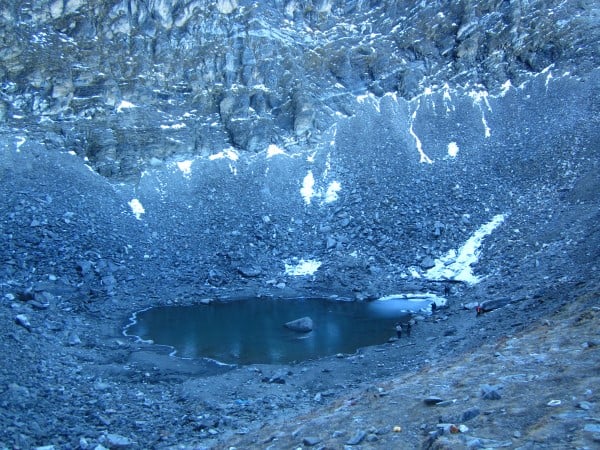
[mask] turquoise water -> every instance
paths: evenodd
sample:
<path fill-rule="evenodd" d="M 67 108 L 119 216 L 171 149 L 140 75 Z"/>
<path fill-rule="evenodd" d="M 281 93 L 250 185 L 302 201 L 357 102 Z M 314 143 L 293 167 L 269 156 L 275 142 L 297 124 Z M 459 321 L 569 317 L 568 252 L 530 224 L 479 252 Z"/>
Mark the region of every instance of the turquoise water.
<path fill-rule="evenodd" d="M 395 309 L 385 311 L 373 307 L 371 303 L 336 301 L 320 299 L 250 299 L 225 302 L 214 302 L 208 305 L 158 307 L 137 313 L 135 322 L 126 328 L 126 335 L 134 335 L 154 343 L 174 347 L 177 356 L 189 358 L 209 358 L 226 364 L 271 364 L 297 362 L 342 353 L 354 353 L 358 348 L 385 343 L 390 337 L 395 336 L 394 325 L 399 321 L 406 323 L 409 319 L 408 313 Z M 305 316 L 311 317 L 314 324 L 313 331 L 306 333 L 294 332 L 282 326 L 287 322 Z"/>

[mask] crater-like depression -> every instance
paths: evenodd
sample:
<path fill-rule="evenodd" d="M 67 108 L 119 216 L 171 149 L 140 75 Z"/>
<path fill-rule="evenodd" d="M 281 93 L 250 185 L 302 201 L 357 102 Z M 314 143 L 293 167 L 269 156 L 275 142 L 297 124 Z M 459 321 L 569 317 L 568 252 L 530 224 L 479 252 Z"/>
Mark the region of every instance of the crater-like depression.
<path fill-rule="evenodd" d="M 209 304 L 157 307 L 136 313 L 124 331 L 127 336 L 136 336 L 142 340 L 172 347 L 176 356 L 186 358 L 207 358 L 226 364 L 274 364 L 298 362 L 343 353 L 353 353 L 360 348 L 384 343 L 396 335 L 395 324 L 406 325 L 415 311 L 429 308 L 432 302 L 431 297 L 396 297 L 369 302 L 347 301 L 314 298 L 304 299 L 280 299 L 266 298 L 229 301 L 214 301 Z M 288 324 L 296 320 L 309 318 L 300 324 L 300 330 Z"/>

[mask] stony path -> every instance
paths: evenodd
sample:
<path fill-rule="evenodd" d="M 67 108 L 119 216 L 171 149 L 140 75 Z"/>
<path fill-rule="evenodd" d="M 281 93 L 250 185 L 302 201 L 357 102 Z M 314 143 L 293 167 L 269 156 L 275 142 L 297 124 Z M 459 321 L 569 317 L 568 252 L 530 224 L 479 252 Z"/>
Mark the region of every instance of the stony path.
<path fill-rule="evenodd" d="M 539 321 L 532 329 L 495 343 L 488 343 L 446 364 L 434 364 L 344 396 L 329 407 L 284 423 L 266 427 L 257 435 L 236 436 L 225 447 L 240 449 L 246 448 L 285 449 L 311 447 L 323 449 L 358 448 L 364 449 L 419 448 L 460 449 L 465 448 L 520 448 L 524 449 L 597 448 L 600 444 L 600 412 L 598 408 L 600 379 L 600 307 L 588 307 L 599 299 L 597 292 L 594 299 L 586 298 L 584 310 L 579 302 L 569 305 L 553 317 Z"/>

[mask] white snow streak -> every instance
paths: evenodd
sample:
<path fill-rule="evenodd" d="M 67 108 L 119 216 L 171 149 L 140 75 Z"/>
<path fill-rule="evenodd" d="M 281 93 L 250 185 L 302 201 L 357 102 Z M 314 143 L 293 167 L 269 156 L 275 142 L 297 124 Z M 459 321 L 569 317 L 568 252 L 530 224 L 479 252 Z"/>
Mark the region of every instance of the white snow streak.
<path fill-rule="evenodd" d="M 285 263 L 285 274 L 291 276 L 300 276 L 313 275 L 318 269 L 322 264 L 322 263 L 316 260 L 307 260 L 301 259 L 298 263 L 294 265 Z"/>
<path fill-rule="evenodd" d="M 488 100 L 488 92 L 484 90 L 478 91 L 474 91 L 469 92 L 469 96 L 473 99 L 473 103 L 478 106 L 481 112 L 482 118 L 482 123 L 484 127 L 484 134 L 486 138 L 491 137 L 491 130 L 488 124 L 486 119 L 484 110 L 482 106 L 483 102 L 489 111 L 493 111 Z"/>
<path fill-rule="evenodd" d="M 413 126 L 415 120 L 417 115 L 417 112 L 420 106 L 420 98 L 417 104 L 417 106 L 411 117 L 409 132 L 415 140 L 416 148 L 419 153 L 420 157 L 419 163 L 425 163 L 432 164 L 433 162 L 425 153 L 423 150 L 421 141 L 414 131 Z"/>
<path fill-rule="evenodd" d="M 325 203 L 330 203 L 335 201 L 339 199 L 338 192 L 341 190 L 341 186 L 339 182 L 335 181 L 334 181 L 329 184 L 325 196 Z"/>
<path fill-rule="evenodd" d="M 315 183 L 313 173 L 309 170 L 303 181 L 300 191 L 301 194 L 304 199 L 306 204 L 309 205 L 314 195 L 314 185 Z"/>
<path fill-rule="evenodd" d="M 503 222 L 505 217 L 502 213 L 494 217 L 490 222 L 481 226 L 463 245 L 458 251 L 451 250 L 441 258 L 435 261 L 435 266 L 425 273 L 425 278 L 433 280 L 444 280 L 448 279 L 462 281 L 471 284 L 476 284 L 480 279 L 473 274 L 471 266 L 477 262 L 480 253 L 479 249 L 484 238 Z"/>

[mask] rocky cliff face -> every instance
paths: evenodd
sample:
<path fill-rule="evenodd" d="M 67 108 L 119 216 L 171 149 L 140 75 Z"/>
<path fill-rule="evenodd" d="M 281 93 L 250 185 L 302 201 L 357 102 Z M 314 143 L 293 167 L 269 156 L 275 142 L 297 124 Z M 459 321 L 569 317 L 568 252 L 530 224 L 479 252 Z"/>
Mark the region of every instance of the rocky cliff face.
<path fill-rule="evenodd" d="M 337 118 L 356 114 L 356 95 L 372 95 L 378 98 L 391 91 L 408 100 L 426 91 L 475 84 L 493 92 L 509 79 L 516 86 L 530 75 L 550 66 L 558 73 L 584 74 L 598 65 L 598 6 L 593 0 L 570 2 L 556 0 L 514 1 L 468 0 L 450 1 L 280 0 L 257 2 L 239 0 L 110 0 L 93 2 L 81 0 L 6 0 L 0 8 L 0 124 L 5 129 L 23 129 L 51 149 L 66 149 L 88 158 L 94 169 L 106 177 L 135 180 L 147 166 L 171 159 L 210 155 L 230 146 L 240 152 L 263 152 L 271 143 L 287 149 L 322 146 Z"/>

